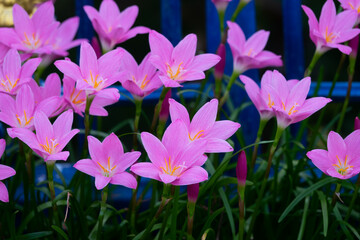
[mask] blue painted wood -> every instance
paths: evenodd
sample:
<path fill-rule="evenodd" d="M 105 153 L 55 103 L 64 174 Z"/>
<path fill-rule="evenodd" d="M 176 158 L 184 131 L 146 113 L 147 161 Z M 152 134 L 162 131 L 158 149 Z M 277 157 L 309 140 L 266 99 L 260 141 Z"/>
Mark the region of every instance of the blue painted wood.
<path fill-rule="evenodd" d="M 182 17 L 181 0 L 161 0 L 161 31 L 164 36 L 167 37 L 172 44 L 175 45 L 182 39 Z"/>
<path fill-rule="evenodd" d="M 77 17 L 78 15 L 80 19 L 79 30 L 78 28 L 77 38 L 85 38 L 89 40 L 91 40 L 94 35 L 94 31 L 91 23 L 84 10 L 83 9 L 84 6 L 87 5 L 93 6 L 94 4 L 94 0 L 76 0 L 75 3 L 75 10 Z"/>
<path fill-rule="evenodd" d="M 304 65 L 304 50 L 302 28 L 302 19 L 301 0 L 283 0 L 282 3 L 283 27 L 284 37 L 284 60 L 286 75 L 287 79 L 300 79 L 303 77 L 305 68 Z"/>

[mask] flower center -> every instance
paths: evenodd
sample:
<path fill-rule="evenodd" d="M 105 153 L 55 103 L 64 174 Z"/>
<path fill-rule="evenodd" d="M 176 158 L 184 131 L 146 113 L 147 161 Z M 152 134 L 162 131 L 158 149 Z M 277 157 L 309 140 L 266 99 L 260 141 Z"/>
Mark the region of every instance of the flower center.
<path fill-rule="evenodd" d="M 140 86 L 139 87 L 143 90 L 147 85 L 147 84 L 151 81 L 147 79 L 147 73 L 144 78 L 141 82 Z M 135 77 L 133 76 L 132 75 L 132 79 L 138 86 L 139 84 L 139 82 L 137 82 Z"/>
<path fill-rule="evenodd" d="M 338 173 L 344 176 L 347 175 L 349 170 L 352 170 L 353 166 L 348 165 L 347 162 L 347 156 L 346 154 L 344 162 L 341 162 L 341 161 L 337 155 L 336 157 L 338 161 L 338 164 L 331 164 L 334 166 Z"/>
<path fill-rule="evenodd" d="M 6 74 L 5 78 L 7 79 L 2 79 L 0 83 L 3 89 L 7 92 L 11 92 L 12 89 L 15 88 L 19 80 L 19 78 L 17 78 L 14 82 L 13 84 L 12 82 L 8 76 Z"/>
<path fill-rule="evenodd" d="M 111 174 L 112 172 L 117 166 L 115 165 L 111 167 L 110 157 L 108 157 L 107 162 L 107 168 L 106 168 L 97 161 L 98 164 L 102 170 L 102 175 L 106 177 L 110 177 L 114 174 Z"/>
<path fill-rule="evenodd" d="M 253 50 L 253 48 L 250 48 L 247 54 L 247 56 L 250 56 L 248 57 L 252 56 Z"/>
<path fill-rule="evenodd" d="M 28 125 L 31 121 L 33 118 L 34 117 L 30 117 L 28 120 L 25 109 L 24 112 L 24 114 L 21 118 L 17 113 L 16 116 L 17 120 L 20 126 L 20 127 L 24 127 Z"/>
<path fill-rule="evenodd" d="M 181 72 L 183 71 L 183 67 L 180 66 L 184 63 L 182 61 L 178 66 L 175 73 L 174 72 L 173 68 L 168 64 L 166 64 L 167 66 L 167 71 L 168 77 L 172 79 L 172 80 L 176 80 L 180 78 L 181 76 Z"/>
<path fill-rule="evenodd" d="M 78 91 L 78 92 L 75 97 L 73 96 L 75 92 L 75 88 L 74 88 L 70 96 L 70 99 L 72 103 L 76 105 L 79 104 L 83 103 L 86 99 L 77 99 L 83 90 Z"/>
<path fill-rule="evenodd" d="M 349 2 L 348 4 L 349 4 L 352 10 L 356 10 L 359 15 L 360 12 L 360 6 L 357 8 L 356 8 L 352 5 L 353 4 Z"/>
<path fill-rule="evenodd" d="M 32 34 L 30 38 L 27 36 L 26 32 L 24 32 L 25 40 L 23 40 L 23 42 L 27 47 L 31 49 L 35 49 L 39 47 L 40 40 L 38 36 L 36 35 L 35 37 L 35 33 L 32 33 Z"/>
<path fill-rule="evenodd" d="M 275 102 L 274 104 L 274 101 L 271 100 L 271 96 L 272 95 L 268 94 L 268 104 L 267 104 L 269 108 L 273 108 L 271 107 L 274 106 Z"/>
<path fill-rule="evenodd" d="M 289 109 L 288 114 L 289 116 L 293 114 L 294 113 L 298 112 L 299 111 L 294 109 L 298 106 L 300 106 L 296 103 Z M 284 103 L 282 101 L 282 105 L 285 112 L 286 111 L 286 107 Z"/>
<path fill-rule="evenodd" d="M 196 133 L 194 137 L 191 137 L 190 132 L 189 135 L 189 139 L 192 141 L 196 140 L 197 139 L 198 139 L 204 135 L 204 130 L 200 130 L 200 131 Z"/>
<path fill-rule="evenodd" d="M 56 148 L 59 144 L 56 139 L 50 139 L 50 143 L 49 144 L 48 137 L 46 137 L 46 145 L 44 144 L 39 144 L 47 153 L 51 154 L 55 152 Z"/>
<path fill-rule="evenodd" d="M 183 164 L 178 166 L 172 166 L 171 161 L 171 157 L 169 157 L 169 159 L 164 158 L 165 162 L 165 167 L 160 167 L 163 171 L 163 173 L 173 176 L 179 177 L 182 174 L 183 170 L 187 168 L 184 161 Z"/>
<path fill-rule="evenodd" d="M 101 89 L 103 85 L 103 80 L 101 77 L 102 80 L 98 80 L 99 74 L 95 75 L 95 78 L 93 75 L 91 69 L 90 71 L 90 83 L 87 79 L 83 79 L 83 80 L 95 89 Z"/>
<path fill-rule="evenodd" d="M 326 43 L 332 43 L 333 41 L 337 36 L 338 35 L 336 35 L 332 32 L 329 33 L 328 31 L 328 27 L 326 27 L 325 33 L 325 37 Z"/>

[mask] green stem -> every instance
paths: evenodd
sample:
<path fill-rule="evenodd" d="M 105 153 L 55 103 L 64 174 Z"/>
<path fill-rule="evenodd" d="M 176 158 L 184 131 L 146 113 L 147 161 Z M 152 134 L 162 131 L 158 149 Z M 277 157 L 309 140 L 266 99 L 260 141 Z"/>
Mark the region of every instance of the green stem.
<path fill-rule="evenodd" d="M 259 195 L 256 201 L 255 208 L 253 213 L 251 219 L 249 230 L 246 239 L 249 240 L 255 224 L 256 218 L 259 213 L 261 204 L 265 190 L 266 185 L 267 181 L 270 171 L 272 163 L 272 160 L 276 150 L 278 144 L 284 129 L 278 127 L 276 133 L 275 138 L 270 150 L 267 166 L 264 177 L 261 187 Z"/>
<path fill-rule="evenodd" d="M 57 226 L 61 227 L 58 212 L 56 202 L 54 201 L 56 196 L 55 195 L 55 191 L 53 177 L 53 173 L 55 165 L 55 161 L 47 161 L 46 164 L 47 167 L 48 181 L 49 188 L 52 202 L 53 214 L 55 222 Z"/>
<path fill-rule="evenodd" d="M 171 89 L 169 88 L 164 87 L 159 98 L 159 100 L 155 108 L 154 114 L 151 126 L 151 132 L 153 132 L 154 133 L 157 121 L 158 121 L 160 112 L 162 107 L 162 104 L 168 91 Z"/>
<path fill-rule="evenodd" d="M 353 196 L 352 197 L 347 213 L 345 218 L 344 221 L 347 222 L 347 220 L 348 220 L 350 216 L 356 200 L 358 195 L 358 193 L 360 186 L 360 176 L 359 174 L 356 182 L 356 185 Z"/>
<path fill-rule="evenodd" d="M 142 103 L 143 99 L 142 98 L 140 99 L 135 99 L 135 103 L 136 109 L 134 123 L 134 132 L 137 133 L 138 131 L 139 122 L 141 114 L 142 107 Z M 138 135 L 136 134 L 134 134 L 133 137 L 134 150 L 137 150 L 138 148 Z"/>
<path fill-rule="evenodd" d="M 108 186 L 106 186 L 102 191 L 102 196 L 101 207 L 99 215 L 98 223 L 97 238 L 95 239 L 100 240 L 102 236 L 102 231 L 103 221 L 106 209 L 106 203 L 108 195 Z"/>
<path fill-rule="evenodd" d="M 83 157 L 86 157 L 88 152 L 88 142 L 87 137 L 89 136 L 90 130 L 90 108 L 92 103 L 94 99 L 94 95 L 87 95 L 86 100 L 85 115 L 84 119 L 85 135 L 84 143 L 83 148 Z"/>
<path fill-rule="evenodd" d="M 145 230 L 145 231 L 141 237 L 141 239 L 139 240 L 148 239 L 148 236 L 154 224 L 156 223 L 164 208 L 169 202 L 171 200 L 170 197 L 170 193 L 171 185 L 169 184 L 164 184 L 162 199 L 161 203 L 155 215 Z"/>
<path fill-rule="evenodd" d="M 350 98 L 351 91 L 352 87 L 352 82 L 354 77 L 355 69 L 356 58 L 351 57 L 349 58 L 348 77 L 348 86 L 346 95 L 343 106 L 341 112 L 339 121 L 337 127 L 336 132 L 339 132 L 342 126 L 346 111 Z"/>
<path fill-rule="evenodd" d="M 268 119 L 260 119 L 259 128 L 258 127 L 257 137 L 254 144 L 254 150 L 252 155 L 251 166 L 252 172 L 254 169 L 254 168 L 256 161 L 258 150 L 259 145 L 257 144 L 260 142 L 263 131 L 268 121 Z"/>
<path fill-rule="evenodd" d="M 219 79 L 216 78 L 215 81 L 215 99 L 216 97 L 219 101 L 221 97 L 222 85 L 222 80 L 221 78 Z"/>
<path fill-rule="evenodd" d="M 239 231 L 238 238 L 239 240 L 243 240 L 244 235 L 245 221 L 244 216 L 245 218 L 245 185 L 242 185 L 238 184 L 239 205 Z"/>
<path fill-rule="evenodd" d="M 334 207 L 336 203 L 339 198 L 340 191 L 341 187 L 341 183 L 337 183 L 337 185 L 335 191 L 333 195 L 331 206 Z"/>
<path fill-rule="evenodd" d="M 132 196 L 130 204 L 130 224 L 132 233 L 135 233 L 136 229 L 135 230 L 135 225 L 136 207 L 136 201 L 137 197 L 138 189 L 140 182 L 141 177 L 139 176 L 137 176 L 137 186 L 135 190 L 133 190 L 132 195 Z"/>
<path fill-rule="evenodd" d="M 232 75 L 231 76 L 228 84 L 224 94 L 222 98 L 220 99 L 219 108 L 221 108 L 224 104 L 228 98 L 230 93 L 231 88 L 234 83 L 241 73 L 239 72 L 233 71 Z"/>
<path fill-rule="evenodd" d="M 317 62 L 322 55 L 323 53 L 316 51 L 315 52 L 310 63 L 308 67 L 305 71 L 304 75 L 305 77 L 310 76 Z"/>
<path fill-rule="evenodd" d="M 223 11 L 218 11 L 219 20 L 220 26 L 220 33 L 223 34 L 224 30 L 224 24 L 225 10 Z"/>
<path fill-rule="evenodd" d="M 236 19 L 241 10 L 248 4 L 248 1 L 240 0 L 236 9 L 231 18 L 231 21 L 234 22 L 235 22 Z"/>

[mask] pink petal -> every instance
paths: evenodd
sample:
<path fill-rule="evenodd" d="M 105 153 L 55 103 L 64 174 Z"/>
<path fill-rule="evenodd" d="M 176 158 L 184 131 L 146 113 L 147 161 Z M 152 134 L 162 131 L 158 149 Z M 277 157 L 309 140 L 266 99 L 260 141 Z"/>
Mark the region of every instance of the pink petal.
<path fill-rule="evenodd" d="M 96 165 L 95 161 L 94 161 L 90 159 L 84 159 L 77 161 L 73 166 L 73 167 L 82 172 L 91 176 L 95 177 L 95 175 L 99 173 L 99 169 Z"/>
<path fill-rule="evenodd" d="M 0 164 L 0 180 L 3 180 L 12 176 L 16 174 L 16 171 L 12 168 L 8 166 Z"/>
<path fill-rule="evenodd" d="M 97 190 L 100 190 L 104 188 L 104 187 L 108 185 L 111 180 L 111 178 L 110 177 L 106 177 L 100 174 L 97 174 L 95 177 L 95 186 Z"/>
<path fill-rule="evenodd" d="M 11 135 L 18 138 L 32 149 L 42 150 L 38 143 L 38 141 L 34 133 L 31 131 L 27 129 L 21 128 L 15 128 L 11 129 L 8 129 L 9 136 L 10 135 Z M 11 132 L 10 134 L 9 132 L 10 130 Z"/>
<path fill-rule="evenodd" d="M 137 163 L 131 166 L 130 170 L 136 174 L 142 177 L 154 179 L 160 181 L 161 181 L 159 174 L 160 173 L 159 168 L 158 168 L 153 164 L 148 162 L 144 162 L 142 163 Z"/>
<path fill-rule="evenodd" d="M 133 175 L 127 172 L 123 172 L 113 175 L 110 182 L 111 184 L 120 185 L 127 187 L 127 188 L 136 189 L 137 185 L 137 181 Z"/>
<path fill-rule="evenodd" d="M 153 30 L 149 33 L 149 42 L 152 56 L 153 55 L 158 55 L 162 61 L 164 66 L 166 62 L 167 63 L 170 64 L 173 48 L 173 47 L 169 40 L 165 37 L 159 33 Z"/>
<path fill-rule="evenodd" d="M 44 96 L 45 98 L 53 96 L 60 96 L 61 94 L 61 82 L 60 78 L 57 73 L 53 73 L 49 75 L 48 76 L 45 81 L 44 88 Z"/>
<path fill-rule="evenodd" d="M 35 111 L 41 111 L 45 113 L 45 115 L 49 117 L 53 115 L 54 112 L 58 110 L 62 102 L 62 99 L 59 97 L 57 97 L 53 96 L 55 97 L 50 97 L 46 98 L 36 105 Z"/>
<path fill-rule="evenodd" d="M 262 68 L 270 66 L 277 67 L 279 67 L 283 65 L 283 63 L 281 59 L 281 56 L 275 54 L 269 51 L 263 50 L 265 51 L 260 52 L 256 57 L 256 59 L 258 62 L 254 68 Z"/>
<path fill-rule="evenodd" d="M 36 112 L 34 116 L 34 124 L 36 132 L 37 140 L 38 138 L 39 143 L 43 144 L 46 143 L 46 139 L 48 139 L 48 141 L 55 136 L 54 135 L 53 127 L 50 122 L 47 116 L 42 112 Z"/>
<path fill-rule="evenodd" d="M 110 157 L 111 161 L 114 161 L 120 158 L 124 153 L 123 147 L 121 142 L 117 136 L 113 133 L 110 134 L 110 135 L 106 137 L 102 143 L 102 145 L 103 153 L 108 157 Z M 123 170 L 122 170 L 123 172 L 126 168 Z"/>
<path fill-rule="evenodd" d="M 138 160 L 141 155 L 141 152 L 135 151 L 131 152 L 128 152 L 122 155 L 116 163 L 117 165 L 118 172 L 122 172 L 124 171 L 132 165 Z"/>
<path fill-rule="evenodd" d="M 74 136 L 78 133 L 79 133 L 80 130 L 78 129 L 74 129 L 67 133 L 63 133 L 65 134 L 59 139 L 59 142 L 58 149 L 61 149 L 62 150 Z"/>
<path fill-rule="evenodd" d="M 35 12 L 31 19 L 33 22 L 36 28 L 40 29 L 45 27 L 51 23 L 55 21 L 54 12 L 54 6 L 52 2 L 50 1 L 48 1 L 44 3 L 40 5 L 40 6 Z"/>
<path fill-rule="evenodd" d="M 301 106 L 304 102 L 308 94 L 310 87 L 311 83 L 311 79 L 310 77 L 306 77 L 299 82 L 291 89 L 285 104 L 287 107 L 295 105 L 299 105 Z"/>
<path fill-rule="evenodd" d="M 167 150 L 170 156 L 177 156 L 178 153 L 190 142 L 188 129 L 185 124 L 181 119 L 177 119 L 177 120 L 171 123 L 166 130 L 163 136 L 162 141 L 163 144 Z"/>
<path fill-rule="evenodd" d="M 9 47 L 14 43 L 19 42 L 21 41 L 19 37 L 16 32 L 15 32 L 13 28 L 0 28 L 0 36 L 4 36 L 0 38 L 0 42 L 8 47 Z"/>
<path fill-rule="evenodd" d="M 327 175 L 327 171 L 329 168 L 333 168 L 332 163 L 328 156 L 328 151 L 320 149 L 317 149 L 310 151 L 306 154 L 309 159 L 313 162 L 313 164 L 323 172 Z"/>
<path fill-rule="evenodd" d="M 227 152 L 231 152 L 234 150 L 232 146 L 226 141 L 222 139 L 214 138 L 206 138 L 207 141 L 205 151 L 207 153 L 214 153 Z"/>
<path fill-rule="evenodd" d="M 75 36 L 79 26 L 80 17 L 73 17 L 66 20 L 61 24 L 57 30 L 57 34 L 64 40 L 71 41 Z"/>
<path fill-rule="evenodd" d="M 6 76 L 10 79 L 11 82 L 15 82 L 15 80 L 19 77 L 21 65 L 21 61 L 19 53 L 14 49 L 10 49 L 6 55 L 4 59 L 3 66 L 3 72 L 5 76 L 3 77 L 7 77 Z"/>
<path fill-rule="evenodd" d="M 137 84 L 130 80 L 127 80 L 122 82 L 122 86 L 133 95 L 143 98 L 141 97 L 144 97 L 144 93 L 141 89 Z"/>
<path fill-rule="evenodd" d="M 319 28 L 317 19 L 314 13 L 311 9 L 304 5 L 302 5 L 302 7 L 305 13 L 308 17 L 309 18 L 308 22 L 309 26 L 309 34 L 312 41 L 316 44 L 317 42 L 317 37 L 314 36 L 313 31 L 318 29 Z"/>
<path fill-rule="evenodd" d="M 174 163 L 171 165 L 184 165 L 189 168 L 197 162 L 198 162 L 200 158 L 203 158 L 203 154 L 205 153 L 207 141 L 206 139 L 199 139 L 195 141 L 185 146 L 184 146 L 182 150 L 175 159 Z"/>
<path fill-rule="evenodd" d="M 257 54 L 262 51 L 265 47 L 269 37 L 270 33 L 270 32 L 262 30 L 255 32 L 246 42 L 245 45 L 245 51 L 250 51 L 250 50 L 254 53 L 252 54 Z"/>
<path fill-rule="evenodd" d="M 33 33 L 34 31 L 34 26 L 32 22 L 29 17 L 28 13 L 19 5 L 18 4 L 14 4 L 13 9 L 13 18 L 15 31 L 24 38 L 23 34 L 26 33 Z"/>
<path fill-rule="evenodd" d="M 229 28 L 228 32 L 228 36 L 227 41 L 229 44 L 233 54 L 233 57 L 236 58 L 243 49 L 246 41 L 245 36 L 242 30 L 238 24 L 228 21 L 227 20 L 227 24 Z"/>
<path fill-rule="evenodd" d="M 345 154 L 349 157 L 347 158 L 351 160 L 357 159 L 360 155 L 360 130 L 355 130 L 357 131 L 354 131 L 345 138 L 344 141 L 347 148 L 347 153 Z M 354 165 L 350 162 L 349 163 L 350 165 Z"/>
<path fill-rule="evenodd" d="M 170 111 L 170 115 L 172 122 L 176 121 L 177 119 L 181 119 L 186 125 L 189 129 L 190 125 L 190 120 L 189 115 L 186 108 L 182 105 L 173 99 L 171 97 L 169 100 L 169 105 L 170 105 L 169 109 Z"/>
<path fill-rule="evenodd" d="M 355 11 L 347 10 L 348 11 L 344 10 L 346 11 L 341 12 L 337 15 L 336 16 L 336 21 L 332 31 L 336 33 L 337 32 L 343 32 L 352 29 L 354 26 L 358 17 L 357 13 Z M 339 38 L 343 38 L 342 34 L 340 34 Z"/>
<path fill-rule="evenodd" d="M 124 53 L 124 50 L 120 48 L 115 49 L 105 54 L 101 57 L 100 57 L 98 61 L 99 63 L 99 71 L 103 77 L 107 78 L 114 74 L 114 73 L 119 71 L 120 69 L 119 65 L 121 64 L 121 60 Z"/>
<path fill-rule="evenodd" d="M 174 60 L 174 64 L 176 65 L 182 63 L 184 67 L 185 66 L 188 66 L 189 63 L 191 63 L 195 55 L 197 42 L 197 38 L 195 34 L 188 34 L 184 39 L 180 41 L 176 47 L 174 49 L 172 53 L 172 59 Z"/>
<path fill-rule="evenodd" d="M 177 179 L 177 177 L 173 175 L 171 175 L 164 173 L 160 173 L 159 175 L 162 182 L 166 184 L 167 184 L 171 183 Z"/>
<path fill-rule="evenodd" d="M 339 173 L 338 172 L 334 167 L 330 168 L 326 171 L 327 176 L 328 175 L 339 179 L 348 179 L 348 178 L 352 177 L 352 173 L 351 175 L 342 175 Z"/>
<path fill-rule="evenodd" d="M 208 178 L 208 174 L 206 170 L 201 167 L 197 166 L 195 166 L 187 170 L 179 177 L 173 182 L 170 184 L 175 185 L 188 185 L 202 182 L 207 180 Z"/>
<path fill-rule="evenodd" d="M 130 75 L 136 75 L 138 67 L 138 65 L 135 59 L 134 58 L 128 51 L 124 50 L 123 53 L 123 55 L 121 59 L 120 68 L 122 70 L 126 70 L 128 71 Z"/>
<path fill-rule="evenodd" d="M 55 121 L 53 125 L 54 137 L 58 139 L 59 139 L 65 134 L 71 131 L 73 120 L 73 112 L 71 109 L 61 114 Z"/>
<path fill-rule="evenodd" d="M 103 17 L 104 21 L 108 23 L 109 25 L 116 24 L 114 21 L 120 14 L 119 8 L 118 8 L 117 4 L 113 1 L 102 1 L 99 11 L 100 15 Z"/>
<path fill-rule="evenodd" d="M 198 158 L 194 163 L 193 166 L 200 166 L 204 165 L 207 160 L 208 159 L 206 154 L 204 154 L 199 157 Z"/>
<path fill-rule="evenodd" d="M 141 139 L 144 147 L 150 160 L 155 166 L 159 168 L 162 166 L 163 160 L 168 158 L 168 153 L 164 146 L 160 141 L 160 140 L 151 134 L 146 132 L 142 132 L 141 135 Z"/>
<path fill-rule="evenodd" d="M 264 106 L 263 101 L 261 98 L 259 86 L 250 78 L 244 75 L 240 75 L 240 80 L 246 85 L 244 86 L 246 91 L 250 99 L 258 110 L 263 108 L 267 106 Z M 264 80 L 260 81 L 263 82 L 263 81 Z"/>
<path fill-rule="evenodd" d="M 206 133 L 206 137 L 209 138 L 216 138 L 225 140 L 232 136 L 240 127 L 241 126 L 239 123 L 227 120 L 224 120 L 220 121 L 216 121 L 213 126 L 214 127 L 210 128 L 208 133 Z"/>
<path fill-rule="evenodd" d="M 9 202 L 9 197 L 8 192 L 6 186 L 3 182 L 0 181 L 0 201 L 5 202 Z"/>
<path fill-rule="evenodd" d="M 335 48 L 340 49 L 338 50 L 345 54 L 348 55 L 350 54 L 352 50 L 351 47 L 340 44 L 327 44 L 325 45 L 331 48 Z"/>
<path fill-rule="evenodd" d="M 68 60 L 59 60 L 54 63 L 54 64 L 63 74 L 67 76 L 76 81 L 78 80 L 82 80 L 83 78 L 83 77 L 78 66 L 74 63 Z"/>
<path fill-rule="evenodd" d="M 303 120 L 307 118 L 317 111 L 324 107 L 327 103 L 331 102 L 331 99 L 322 97 L 315 97 L 313 98 L 312 98 L 305 100 L 304 104 L 299 109 L 299 111 L 293 114 L 293 123 L 295 123 Z"/>
<path fill-rule="evenodd" d="M 92 136 L 88 136 L 88 140 L 89 152 L 90 156 L 93 161 L 98 161 L 101 163 L 102 163 L 101 159 L 102 160 L 105 162 L 108 160 L 103 152 L 102 148 L 102 144 L 99 140 Z"/>
<path fill-rule="evenodd" d="M 34 104 L 35 102 L 33 93 L 31 89 L 28 85 L 23 85 L 17 95 L 16 100 L 16 104 L 17 112 L 20 113 L 24 114 L 24 112 L 25 112 L 28 118 L 32 117 L 34 112 Z"/>
<path fill-rule="evenodd" d="M 331 131 L 328 136 L 327 142 L 328 154 L 328 155 L 332 162 L 330 163 L 334 163 L 337 162 L 337 158 L 341 159 L 339 160 L 344 160 L 347 152 L 347 147 L 344 141 L 341 136 L 337 133 L 333 131 Z"/>
<path fill-rule="evenodd" d="M 176 81 L 171 79 L 166 75 L 160 75 L 159 77 L 162 82 L 166 88 L 167 87 L 173 88 L 176 87 L 183 87 Z"/>
<path fill-rule="evenodd" d="M 216 119 L 218 106 L 218 100 L 216 99 L 212 99 L 212 100 L 201 107 L 194 116 L 190 124 L 190 135 L 192 136 L 200 131 L 205 131 L 212 127 L 214 124 Z"/>
<path fill-rule="evenodd" d="M 62 152 L 51 154 L 44 158 L 45 162 L 48 161 L 54 161 L 61 160 L 66 161 L 68 158 L 70 153 L 68 151 L 64 151 Z"/>
<path fill-rule="evenodd" d="M 0 139 L 0 159 L 1 157 L 2 156 L 4 152 L 6 147 L 6 143 L 4 139 Z"/>
<path fill-rule="evenodd" d="M 94 50 L 90 44 L 84 41 L 81 45 L 80 52 L 80 68 L 81 72 L 86 79 L 90 78 L 90 70 L 92 74 L 94 78 L 99 72 L 98 62 L 96 54 Z"/>
<path fill-rule="evenodd" d="M 118 21 L 121 22 L 122 27 L 127 30 L 133 25 L 137 17 L 139 10 L 138 6 L 134 5 L 127 8 L 119 14 L 121 15 L 119 16 L 118 17 Z"/>
<path fill-rule="evenodd" d="M 135 27 L 126 32 L 124 35 L 122 35 L 120 39 L 118 39 L 116 43 L 121 43 L 125 41 L 134 37 L 139 34 L 145 34 L 150 32 L 152 30 L 146 27 L 140 26 L 136 26 L 138 27 Z"/>
<path fill-rule="evenodd" d="M 221 59 L 218 55 L 212 54 L 202 54 L 195 56 L 193 61 L 190 66 L 190 67 L 192 70 L 203 71 L 207 70 L 216 65 Z"/>
<path fill-rule="evenodd" d="M 319 20 L 319 30 L 321 33 L 325 33 L 326 32 L 326 28 L 328 28 L 328 31 L 332 30 L 333 27 L 335 22 L 336 16 L 336 9 L 333 0 L 327 0 L 325 4 L 323 5 Z"/>

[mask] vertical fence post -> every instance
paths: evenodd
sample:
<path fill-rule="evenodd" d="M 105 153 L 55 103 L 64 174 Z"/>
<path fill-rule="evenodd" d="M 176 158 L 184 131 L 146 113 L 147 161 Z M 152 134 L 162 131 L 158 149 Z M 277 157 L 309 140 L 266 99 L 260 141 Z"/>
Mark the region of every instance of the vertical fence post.
<path fill-rule="evenodd" d="M 174 45 L 175 45 L 181 40 L 182 36 L 182 17 L 181 0 L 161 0 L 161 31 L 164 36 L 169 39 L 170 42 Z"/>

